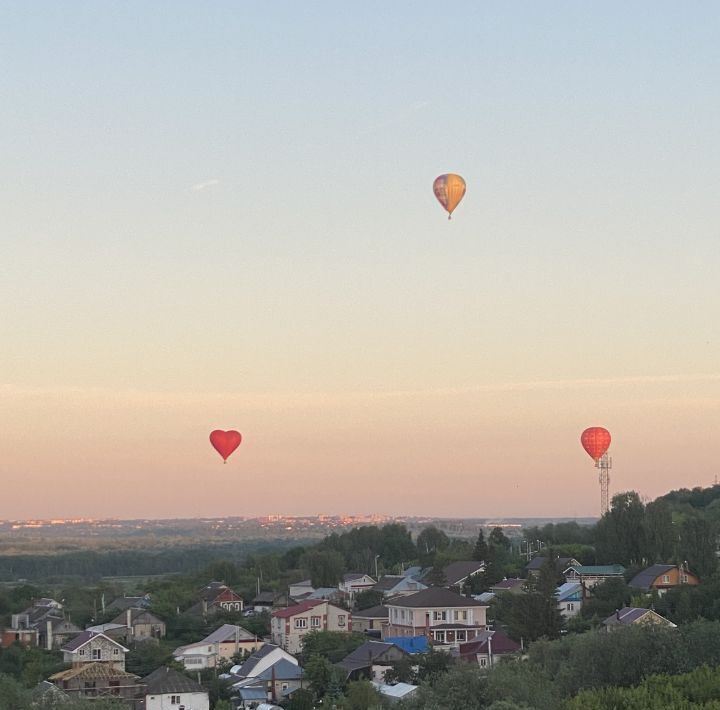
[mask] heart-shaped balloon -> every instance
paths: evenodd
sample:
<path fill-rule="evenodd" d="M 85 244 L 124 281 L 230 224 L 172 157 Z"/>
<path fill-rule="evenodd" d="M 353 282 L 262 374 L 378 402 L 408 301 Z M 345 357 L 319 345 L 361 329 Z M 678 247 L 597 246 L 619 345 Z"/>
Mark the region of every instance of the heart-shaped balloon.
<path fill-rule="evenodd" d="M 211 432 L 209 439 L 212 445 L 222 457 L 226 464 L 227 459 L 239 446 L 242 440 L 242 436 L 238 431 L 232 430 L 227 431 L 219 430 L 215 430 Z"/>

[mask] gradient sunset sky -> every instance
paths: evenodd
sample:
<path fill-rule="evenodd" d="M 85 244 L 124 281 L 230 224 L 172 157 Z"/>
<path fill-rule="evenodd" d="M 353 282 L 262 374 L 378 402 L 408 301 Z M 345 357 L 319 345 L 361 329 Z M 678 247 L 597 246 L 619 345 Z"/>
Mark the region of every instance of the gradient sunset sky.
<path fill-rule="evenodd" d="M 0 517 L 156 517 L 336 513 L 428 514 L 442 516 L 581 516 L 598 514 L 597 472 L 578 440 L 583 428 L 601 424 L 613 433 L 611 493 L 632 488 L 650 499 L 672 488 L 713 483 L 720 436 L 720 6 L 715 2 L 453 2 L 222 2 L 0 1 Z M 450 223 L 431 192 L 434 177 L 447 171 L 464 175 L 469 190 Z M 207 440 L 211 429 L 240 429 L 245 441 L 225 467 Z"/>

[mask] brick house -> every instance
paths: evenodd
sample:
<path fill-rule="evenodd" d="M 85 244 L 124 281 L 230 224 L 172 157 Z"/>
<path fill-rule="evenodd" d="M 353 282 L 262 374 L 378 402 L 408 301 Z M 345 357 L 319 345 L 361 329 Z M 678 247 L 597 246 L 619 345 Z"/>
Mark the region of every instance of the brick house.
<path fill-rule="evenodd" d="M 348 632 L 352 631 L 352 617 L 350 612 L 327 601 L 317 600 L 307 600 L 293 606 L 273 612 L 271 616 L 271 632 L 272 642 L 292 654 L 300 652 L 302 648 L 302 639 L 308 633 L 314 631 L 331 631 Z"/>

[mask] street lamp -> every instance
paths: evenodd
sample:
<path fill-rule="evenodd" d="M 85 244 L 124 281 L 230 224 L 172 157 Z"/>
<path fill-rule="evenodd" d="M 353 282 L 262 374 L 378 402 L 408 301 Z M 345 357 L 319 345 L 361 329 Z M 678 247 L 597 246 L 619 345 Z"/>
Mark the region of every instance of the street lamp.
<path fill-rule="evenodd" d="M 378 558 L 381 556 L 378 554 L 379 555 L 375 555 L 374 561 L 375 569 L 375 579 L 377 583 L 378 579 Z"/>

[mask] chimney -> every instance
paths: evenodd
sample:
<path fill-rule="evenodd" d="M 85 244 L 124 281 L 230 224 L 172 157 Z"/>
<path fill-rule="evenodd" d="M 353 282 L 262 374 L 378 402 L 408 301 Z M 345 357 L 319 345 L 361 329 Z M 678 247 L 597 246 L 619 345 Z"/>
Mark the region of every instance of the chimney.
<path fill-rule="evenodd" d="M 620 610 L 618 609 L 616 609 L 616 613 L 615 613 L 617 622 L 618 621 L 620 621 Z"/>
<path fill-rule="evenodd" d="M 132 633 L 132 609 L 128 608 L 126 611 L 126 626 L 127 626 L 129 630 L 129 635 L 133 634 Z"/>
<path fill-rule="evenodd" d="M 52 623 L 49 619 L 46 622 L 46 650 L 50 651 L 52 648 L 53 633 L 52 630 Z"/>

